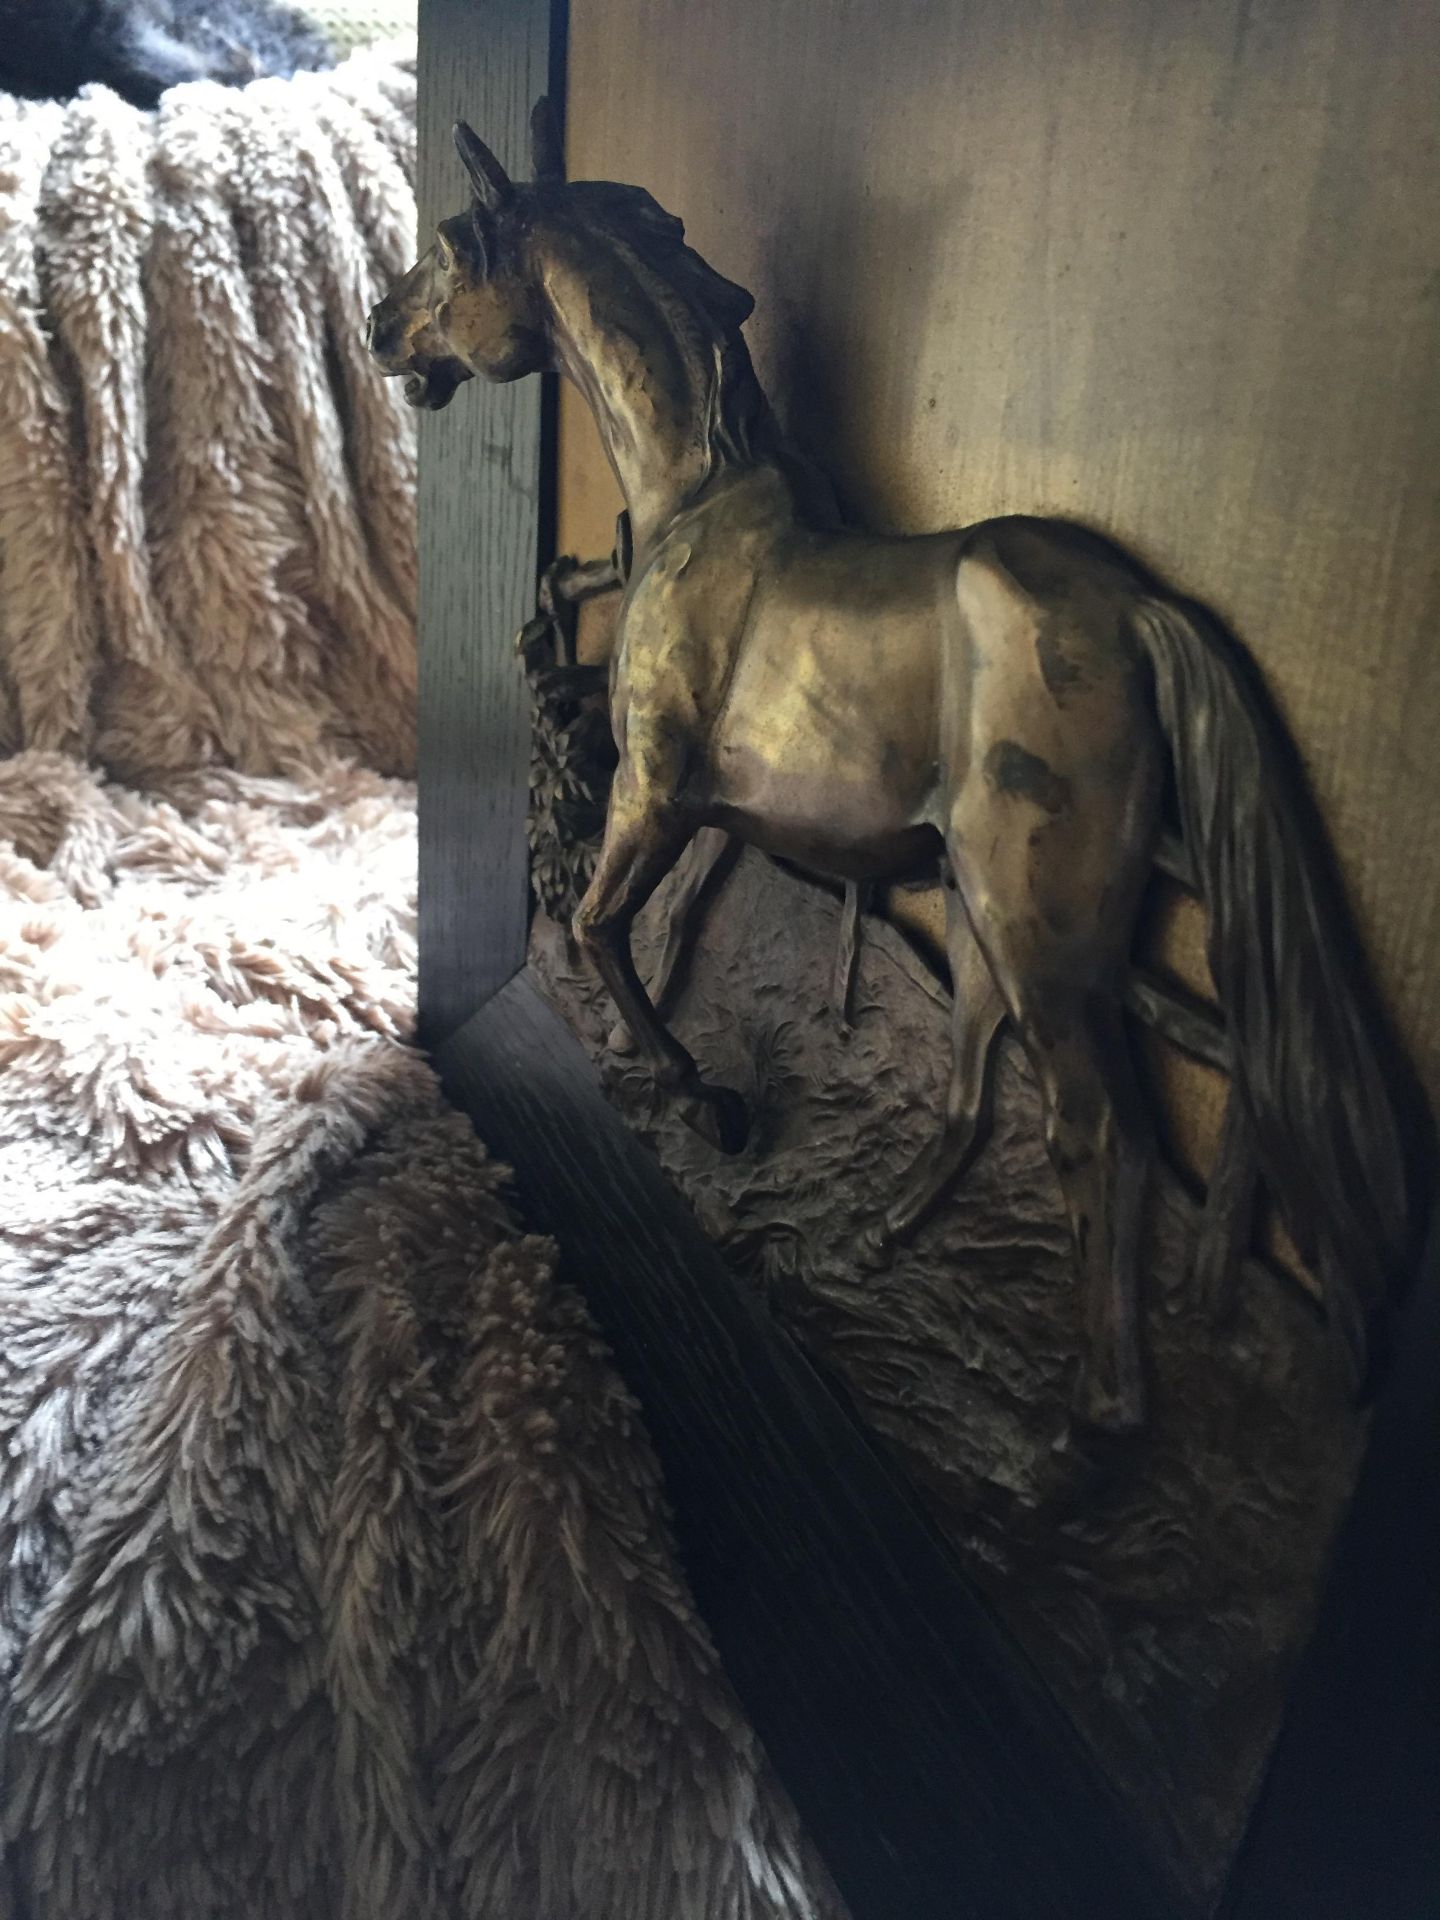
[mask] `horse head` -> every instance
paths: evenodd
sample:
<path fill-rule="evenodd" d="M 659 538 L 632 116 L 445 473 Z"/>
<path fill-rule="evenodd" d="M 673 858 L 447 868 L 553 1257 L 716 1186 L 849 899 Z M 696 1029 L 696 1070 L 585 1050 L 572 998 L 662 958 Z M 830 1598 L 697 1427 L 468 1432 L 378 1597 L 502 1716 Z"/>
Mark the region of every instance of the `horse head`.
<path fill-rule="evenodd" d="M 433 410 L 445 407 L 460 384 L 477 375 L 491 381 L 511 381 L 549 365 L 543 302 L 527 261 L 526 239 L 535 205 L 547 187 L 564 181 L 560 135 L 549 101 L 541 99 L 531 118 L 531 144 L 534 185 L 513 183 L 498 160 L 465 122 L 456 124 L 455 141 L 474 193 L 469 209 L 439 222 L 432 246 L 369 314 L 365 345 L 388 377 L 405 377 L 405 398 L 413 405 Z"/>

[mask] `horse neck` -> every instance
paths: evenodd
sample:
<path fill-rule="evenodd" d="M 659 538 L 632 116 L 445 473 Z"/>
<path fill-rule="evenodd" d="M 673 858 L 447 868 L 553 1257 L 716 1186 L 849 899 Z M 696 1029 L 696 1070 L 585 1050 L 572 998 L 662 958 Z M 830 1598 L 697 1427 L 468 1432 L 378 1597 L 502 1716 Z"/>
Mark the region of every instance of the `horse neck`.
<path fill-rule="evenodd" d="M 686 326 L 682 310 L 627 260 L 612 254 L 585 262 L 561 257 L 547 264 L 543 282 L 550 310 L 557 369 L 574 383 L 592 410 L 609 463 L 623 491 L 637 553 L 652 543 L 699 489 L 735 459 L 725 444 L 727 350 L 723 355 L 698 324 Z M 744 372 L 753 380 L 743 346 Z"/>

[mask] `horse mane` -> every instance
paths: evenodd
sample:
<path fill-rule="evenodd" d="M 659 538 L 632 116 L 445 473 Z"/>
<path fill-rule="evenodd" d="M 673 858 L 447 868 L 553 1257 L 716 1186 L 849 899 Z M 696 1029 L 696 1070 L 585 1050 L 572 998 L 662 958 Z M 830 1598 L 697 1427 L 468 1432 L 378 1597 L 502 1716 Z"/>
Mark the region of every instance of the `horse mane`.
<path fill-rule="evenodd" d="M 755 306 L 750 293 L 715 270 L 685 242 L 683 221 L 663 209 L 645 189 L 617 182 L 571 182 L 557 190 L 567 214 L 590 233 L 600 232 L 633 256 L 680 337 L 690 342 L 706 360 L 710 387 L 709 437 L 713 453 L 729 460 L 751 461 L 765 451 L 776 433 L 740 330 Z"/>
<path fill-rule="evenodd" d="M 662 284 L 670 286 L 717 337 L 737 332 L 753 311 L 754 301 L 748 291 L 721 275 L 685 242 L 683 220 L 665 211 L 645 189 L 614 182 L 571 182 L 564 190 L 566 201 L 592 227 L 602 227 L 634 251 Z"/>

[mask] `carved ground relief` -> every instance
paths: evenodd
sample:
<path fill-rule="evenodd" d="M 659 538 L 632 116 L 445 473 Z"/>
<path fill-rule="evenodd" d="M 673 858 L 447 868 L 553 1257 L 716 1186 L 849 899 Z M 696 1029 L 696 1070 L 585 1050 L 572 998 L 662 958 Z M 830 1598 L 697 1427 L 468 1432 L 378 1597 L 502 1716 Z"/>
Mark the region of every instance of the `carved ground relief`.
<path fill-rule="evenodd" d="M 1364 1432 L 1312 1303 L 1283 1278 L 1249 1266 L 1230 1325 L 1217 1330 L 1192 1285 L 1196 1203 L 1163 1166 L 1153 1180 L 1142 1297 L 1153 1413 L 1144 1433 L 1111 1440 L 1078 1424 L 1069 1409 L 1081 1320 L 1066 1218 L 1044 1145 L 1040 1099 L 1021 1047 L 1009 1037 L 999 1047 L 993 1137 L 937 1218 L 878 1267 L 858 1256 L 865 1229 L 934 1129 L 949 1072 L 949 994 L 897 931 L 878 919 L 865 921 L 849 1038 L 834 1015 L 831 985 L 842 910 L 835 894 L 748 850 L 714 894 L 673 1004 L 674 1026 L 705 1069 L 754 1101 L 754 1130 L 743 1154 L 721 1157 L 668 1111 L 630 1055 L 614 1049 L 615 1010 L 557 924 L 537 916 L 531 962 L 597 1061 L 610 1094 L 654 1150 L 719 1250 L 853 1400 L 863 1420 L 892 1450 L 1157 1842 L 1191 1882 L 1218 1888 L 1279 1718 L 1290 1663 L 1304 1641 L 1329 1541 L 1352 1484 Z M 636 952 L 647 978 L 657 967 L 672 908 L 668 883 L 638 922 Z"/>

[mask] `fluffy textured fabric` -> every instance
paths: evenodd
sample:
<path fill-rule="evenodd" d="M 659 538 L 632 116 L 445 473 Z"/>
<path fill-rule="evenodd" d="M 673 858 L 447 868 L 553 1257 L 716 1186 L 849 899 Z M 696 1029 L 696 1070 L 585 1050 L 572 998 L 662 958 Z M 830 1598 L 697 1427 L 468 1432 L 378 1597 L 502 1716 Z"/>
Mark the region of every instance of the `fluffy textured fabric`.
<path fill-rule="evenodd" d="M 413 254 L 414 71 L 378 50 L 356 54 L 336 71 L 227 89 L 208 82 L 176 88 L 149 114 L 96 87 L 66 105 L 0 99 L 0 749 L 53 748 L 89 757 L 133 780 L 214 761 L 268 773 L 341 751 L 394 774 L 413 769 L 414 425 L 398 392 L 375 377 L 359 336 L 365 310 Z"/>
<path fill-rule="evenodd" d="M 498 1171 L 412 1050 L 415 812 L 409 786 L 338 762 L 296 781 L 203 770 L 137 793 L 49 753 L 0 762 L 0 1767 L 15 1913 L 45 1920 L 757 1920 L 835 1911 L 722 1680 L 669 1553 L 654 1462 L 629 1400 L 545 1242 L 519 1233 Z"/>
<path fill-rule="evenodd" d="M 721 1678 L 669 1551 L 655 1465 L 631 1404 L 545 1242 L 522 1235 L 496 1169 L 412 1049 L 415 848 L 413 787 L 413 445 L 410 418 L 362 353 L 360 316 L 412 251 L 413 76 L 379 56 L 358 56 L 331 75 L 172 91 L 151 116 L 98 89 L 66 106 L 0 102 L 0 749 L 0 1062 L 0 1920 L 815 1920 L 838 1909 Z"/>

